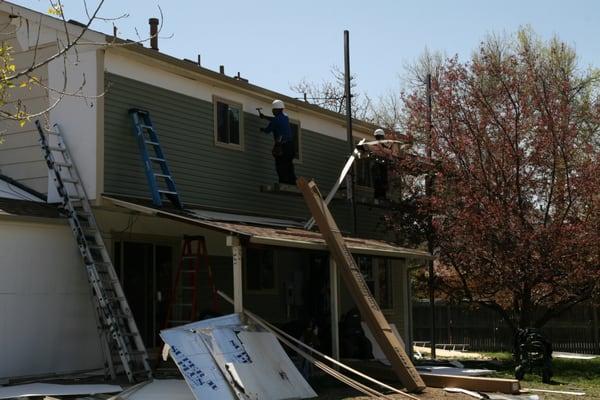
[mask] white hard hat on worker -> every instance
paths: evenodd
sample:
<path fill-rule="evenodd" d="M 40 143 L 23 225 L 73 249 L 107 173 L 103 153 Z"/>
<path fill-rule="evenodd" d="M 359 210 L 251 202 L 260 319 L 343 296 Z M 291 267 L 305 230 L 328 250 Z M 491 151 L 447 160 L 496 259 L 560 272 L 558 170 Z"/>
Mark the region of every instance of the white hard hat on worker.
<path fill-rule="evenodd" d="M 383 129 L 379 128 L 374 131 L 374 134 L 375 138 L 379 140 L 384 139 L 385 135 L 385 133 Z"/>
<path fill-rule="evenodd" d="M 285 107 L 285 105 L 283 101 L 278 99 L 275 99 L 272 103 L 272 109 L 284 109 Z"/>

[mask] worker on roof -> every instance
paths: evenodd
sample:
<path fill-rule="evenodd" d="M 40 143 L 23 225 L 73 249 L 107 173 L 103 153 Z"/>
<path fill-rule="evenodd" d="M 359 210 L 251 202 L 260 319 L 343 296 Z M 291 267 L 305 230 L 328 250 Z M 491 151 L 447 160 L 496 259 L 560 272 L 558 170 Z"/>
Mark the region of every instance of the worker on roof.
<path fill-rule="evenodd" d="M 272 102 L 272 109 L 273 117 L 265 116 L 259 108 L 258 110 L 260 118 L 269 120 L 267 127 L 259 129 L 263 132 L 273 134 L 274 143 L 272 154 L 275 160 L 275 165 L 278 177 L 280 183 L 295 185 L 297 179 L 295 174 L 293 161 L 295 153 L 294 138 L 294 134 L 290 126 L 289 119 L 284 111 L 285 106 L 283 101 L 277 99 Z"/>

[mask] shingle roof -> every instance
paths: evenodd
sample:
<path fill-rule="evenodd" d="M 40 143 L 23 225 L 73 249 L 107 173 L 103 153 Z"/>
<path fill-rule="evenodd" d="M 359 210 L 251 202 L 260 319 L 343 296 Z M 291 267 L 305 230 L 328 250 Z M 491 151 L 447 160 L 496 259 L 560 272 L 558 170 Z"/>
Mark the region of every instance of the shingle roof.
<path fill-rule="evenodd" d="M 205 228 L 219 231 L 228 234 L 238 235 L 253 243 L 286 247 L 307 248 L 318 250 L 327 250 L 327 245 L 320 232 L 310 231 L 293 226 L 270 226 L 263 224 L 222 221 L 199 218 L 197 213 L 192 210 L 186 211 L 167 206 L 163 207 L 156 207 L 148 200 L 123 196 L 102 196 L 117 205 L 139 211 L 152 213 L 156 215 L 198 225 Z M 401 247 L 395 244 L 380 240 L 344 237 L 346 244 L 350 250 L 357 253 L 386 255 L 392 257 L 430 258 L 430 254 L 426 251 Z"/>
<path fill-rule="evenodd" d="M 58 207 L 54 204 L 50 204 L 25 200 L 2 198 L 0 198 L 0 215 L 21 216 L 28 216 L 48 218 L 61 218 L 61 216 Z"/>

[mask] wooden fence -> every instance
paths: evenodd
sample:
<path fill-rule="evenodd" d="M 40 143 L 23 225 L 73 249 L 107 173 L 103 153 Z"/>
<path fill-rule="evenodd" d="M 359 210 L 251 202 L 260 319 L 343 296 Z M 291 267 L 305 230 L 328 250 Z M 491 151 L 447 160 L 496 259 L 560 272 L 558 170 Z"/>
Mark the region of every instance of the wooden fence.
<path fill-rule="evenodd" d="M 464 343 L 469 345 L 469 349 L 476 351 L 511 351 L 513 344 L 512 334 L 500 317 L 492 311 L 485 309 L 471 310 L 463 306 L 454 306 L 437 303 L 436 308 L 436 343 Z M 542 330 L 552 343 L 554 351 L 572 352 L 586 354 L 600 354 L 598 310 L 590 305 L 583 305 L 574 308 L 557 319 L 549 322 Z M 413 338 L 417 341 L 429 341 L 431 336 L 430 327 L 430 308 L 428 302 L 414 301 L 413 306 Z"/>

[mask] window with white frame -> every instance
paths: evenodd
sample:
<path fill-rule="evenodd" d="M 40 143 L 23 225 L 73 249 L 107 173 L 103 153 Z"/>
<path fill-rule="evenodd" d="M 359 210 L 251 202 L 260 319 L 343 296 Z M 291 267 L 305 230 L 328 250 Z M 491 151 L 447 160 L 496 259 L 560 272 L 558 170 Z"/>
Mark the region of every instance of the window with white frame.
<path fill-rule="evenodd" d="M 237 103 L 217 97 L 213 97 L 214 119 L 215 144 L 240 149 L 243 147 L 243 108 L 242 104 Z"/>
<path fill-rule="evenodd" d="M 381 309 L 386 310 L 393 309 L 393 285 L 391 265 L 389 259 L 381 257 L 362 255 L 356 255 L 356 261 L 371 292 Z"/>

